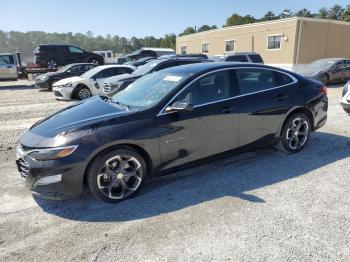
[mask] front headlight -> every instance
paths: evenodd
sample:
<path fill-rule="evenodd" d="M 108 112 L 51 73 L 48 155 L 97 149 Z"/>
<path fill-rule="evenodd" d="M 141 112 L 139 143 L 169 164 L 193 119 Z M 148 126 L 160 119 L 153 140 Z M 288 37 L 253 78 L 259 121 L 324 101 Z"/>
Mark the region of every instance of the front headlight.
<path fill-rule="evenodd" d="M 29 152 L 28 155 L 33 158 L 33 159 L 42 161 L 49 160 L 53 160 L 62 158 L 72 154 L 76 149 L 79 146 L 68 146 L 66 147 L 49 148 L 43 149 L 35 149 Z"/>
<path fill-rule="evenodd" d="M 69 87 L 67 88 L 72 87 L 72 83 L 68 83 L 62 86 L 67 87 Z"/>

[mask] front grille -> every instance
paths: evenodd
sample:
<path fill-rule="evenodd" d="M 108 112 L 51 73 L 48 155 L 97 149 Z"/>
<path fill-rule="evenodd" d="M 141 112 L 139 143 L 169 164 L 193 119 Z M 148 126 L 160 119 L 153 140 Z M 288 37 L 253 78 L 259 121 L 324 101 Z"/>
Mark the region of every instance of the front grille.
<path fill-rule="evenodd" d="M 109 93 L 111 91 L 111 87 L 109 83 L 104 83 L 104 89 L 103 89 L 105 93 Z"/>
<path fill-rule="evenodd" d="M 16 161 L 17 163 L 18 170 L 23 178 L 26 178 L 28 175 L 29 171 L 29 167 L 27 163 L 21 158 L 20 158 Z"/>

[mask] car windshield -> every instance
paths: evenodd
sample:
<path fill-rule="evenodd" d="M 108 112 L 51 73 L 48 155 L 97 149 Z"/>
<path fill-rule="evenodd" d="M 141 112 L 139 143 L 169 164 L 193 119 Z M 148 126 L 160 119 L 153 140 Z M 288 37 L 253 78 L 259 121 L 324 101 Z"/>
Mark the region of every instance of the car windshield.
<path fill-rule="evenodd" d="M 329 59 L 320 59 L 322 60 L 317 60 L 307 65 L 302 69 L 299 71 L 304 72 L 316 72 L 324 70 L 328 70 L 337 60 Z"/>
<path fill-rule="evenodd" d="M 165 70 L 166 71 L 161 71 L 151 74 L 145 76 L 137 80 L 126 88 L 126 89 L 116 94 L 111 98 L 111 102 L 123 105 L 129 108 L 143 108 L 150 107 L 158 103 L 166 96 L 172 91 L 180 84 L 187 79 L 191 75 L 188 73 L 178 73 L 174 74 Z"/>
<path fill-rule="evenodd" d="M 154 67 L 155 67 L 159 64 L 165 61 L 166 60 L 161 59 L 157 60 L 152 60 L 144 65 L 141 66 L 132 73 L 132 74 L 137 75 L 144 75 L 150 73 Z"/>
<path fill-rule="evenodd" d="M 67 65 L 60 68 L 60 69 L 56 71 L 56 72 L 60 73 L 65 72 L 70 68 L 73 66 L 71 65 Z"/>
<path fill-rule="evenodd" d="M 101 68 L 99 67 L 95 67 L 82 74 L 81 77 L 82 78 L 88 79 L 92 77 L 100 71 L 101 71 Z"/>

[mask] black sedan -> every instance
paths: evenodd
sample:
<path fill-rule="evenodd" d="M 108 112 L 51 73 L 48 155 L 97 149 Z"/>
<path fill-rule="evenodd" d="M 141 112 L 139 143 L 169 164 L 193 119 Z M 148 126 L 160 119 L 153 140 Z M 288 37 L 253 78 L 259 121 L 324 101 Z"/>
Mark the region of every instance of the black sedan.
<path fill-rule="evenodd" d="M 134 196 L 140 189 L 144 182 L 168 170 L 196 160 L 207 158 L 225 152 L 233 152 L 271 145 L 277 145 L 286 152 L 296 153 L 302 150 L 310 139 L 311 133 L 325 124 L 327 117 L 328 101 L 325 88 L 320 82 L 308 79 L 284 70 L 256 64 L 203 63 L 169 68 L 140 78 L 124 90 L 116 94 L 108 101 L 96 96 L 65 109 L 35 124 L 20 138 L 17 150 L 17 163 L 18 169 L 28 188 L 34 193 L 45 197 L 58 199 L 81 194 L 85 180 L 94 195 L 102 200 L 114 203 Z"/>
<path fill-rule="evenodd" d="M 134 61 L 126 62 L 125 65 L 129 65 L 137 67 L 139 67 L 146 64 L 147 63 L 153 60 L 157 59 L 157 57 L 144 57 Z"/>
<path fill-rule="evenodd" d="M 326 85 L 337 82 L 345 81 L 350 79 L 350 60 L 342 58 L 329 58 L 317 60 L 307 65 L 303 68 L 296 71 L 301 75 L 311 77 L 323 82 Z"/>
<path fill-rule="evenodd" d="M 58 70 L 59 71 L 42 74 L 35 78 L 35 85 L 37 88 L 44 89 L 52 90 L 52 87 L 54 83 L 60 80 L 71 77 L 75 76 L 79 76 L 86 72 L 95 67 L 95 65 L 94 64 L 86 63 L 73 63 L 75 64 L 70 64 L 63 67 Z"/>

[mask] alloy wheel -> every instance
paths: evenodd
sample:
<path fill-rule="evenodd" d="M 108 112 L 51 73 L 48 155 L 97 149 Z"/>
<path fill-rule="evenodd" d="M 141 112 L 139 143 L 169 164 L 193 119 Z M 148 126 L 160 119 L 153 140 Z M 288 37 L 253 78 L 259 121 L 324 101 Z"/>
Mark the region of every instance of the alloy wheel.
<path fill-rule="evenodd" d="M 304 146 L 308 139 L 309 131 L 309 125 L 307 121 L 301 117 L 298 117 L 293 120 L 290 124 L 287 130 L 286 135 L 286 139 L 289 147 L 293 150 L 297 150 Z"/>
<path fill-rule="evenodd" d="M 101 193 L 107 197 L 111 199 L 120 200 L 128 197 L 136 191 L 139 187 L 142 181 L 142 171 L 141 164 L 135 157 L 127 155 L 117 155 L 107 160 L 100 169 L 97 178 L 97 185 Z"/>
<path fill-rule="evenodd" d="M 91 63 L 95 65 L 99 65 L 99 61 L 96 59 L 91 59 L 90 62 Z"/>
<path fill-rule="evenodd" d="M 78 93 L 78 98 L 81 100 L 87 99 L 87 98 L 91 97 L 91 93 L 89 89 L 85 88 L 81 88 Z"/>
<path fill-rule="evenodd" d="M 47 66 L 49 68 L 57 68 L 58 64 L 57 63 L 54 59 L 50 59 L 49 61 L 48 59 Z"/>

